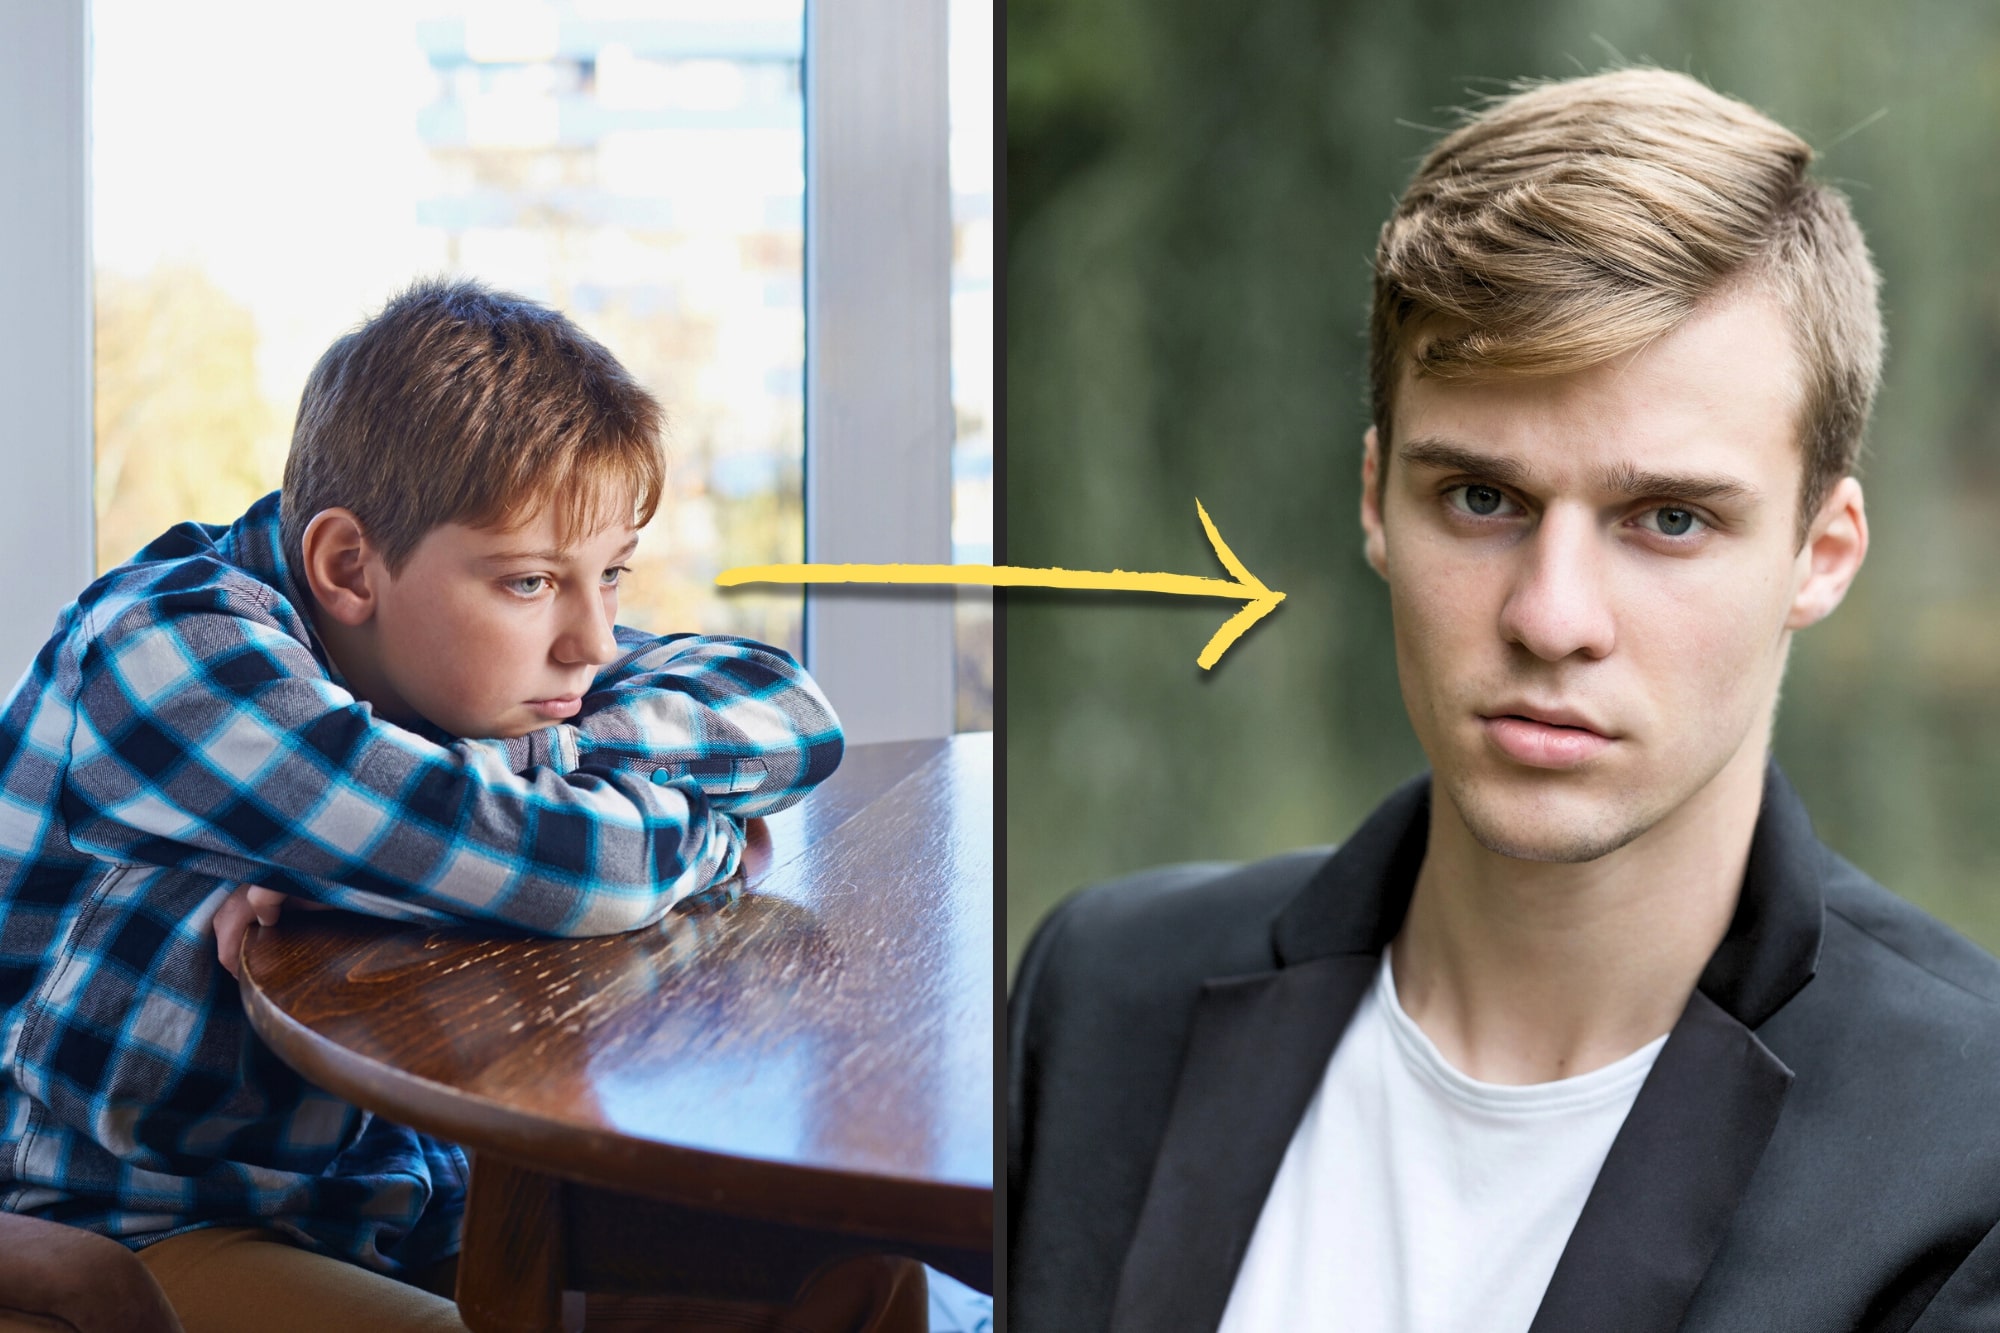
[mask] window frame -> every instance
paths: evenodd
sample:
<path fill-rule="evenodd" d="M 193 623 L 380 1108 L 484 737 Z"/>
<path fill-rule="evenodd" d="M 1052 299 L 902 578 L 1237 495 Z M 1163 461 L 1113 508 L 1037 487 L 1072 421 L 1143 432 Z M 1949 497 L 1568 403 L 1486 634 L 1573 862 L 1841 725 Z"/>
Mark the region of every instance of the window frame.
<path fill-rule="evenodd" d="M 806 104 L 806 560 L 816 563 L 951 563 L 951 455 L 956 428 L 950 393 L 950 215 L 947 6 L 922 0 L 806 0 Z M 850 740 L 877 741 L 949 736 L 955 729 L 953 603 L 949 589 L 830 587 L 808 587 L 804 620 L 807 663 L 839 709 Z"/>
<path fill-rule="evenodd" d="M 10 314 L 0 325 L 0 401 L 10 408 L 0 445 L 9 484 L 0 490 L 0 519 L 7 535 L 8 577 L 0 583 L 0 671 L 18 679 L 49 636 L 56 615 L 94 576 L 93 551 L 92 401 L 93 383 L 88 0 L 0 0 L 0 180 L 23 184 L 0 192 L 0 307 Z"/>

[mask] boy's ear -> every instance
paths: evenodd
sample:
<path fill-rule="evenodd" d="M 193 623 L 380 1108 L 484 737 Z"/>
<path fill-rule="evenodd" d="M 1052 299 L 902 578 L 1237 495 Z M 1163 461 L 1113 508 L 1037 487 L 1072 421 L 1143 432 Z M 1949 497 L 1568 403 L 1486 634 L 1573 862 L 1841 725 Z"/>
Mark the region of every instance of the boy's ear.
<path fill-rule="evenodd" d="M 310 521 L 301 537 L 303 576 L 321 610 L 343 625 L 360 626 L 371 618 L 376 607 L 374 580 L 375 553 L 362 526 L 351 511 L 337 507 L 320 511 Z"/>

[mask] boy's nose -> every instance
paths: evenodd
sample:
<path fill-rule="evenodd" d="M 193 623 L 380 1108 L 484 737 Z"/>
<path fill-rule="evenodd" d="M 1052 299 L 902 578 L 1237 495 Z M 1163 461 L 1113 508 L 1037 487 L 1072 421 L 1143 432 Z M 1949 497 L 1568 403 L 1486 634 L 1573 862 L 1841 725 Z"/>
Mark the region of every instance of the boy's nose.
<path fill-rule="evenodd" d="M 617 656 L 617 643 L 612 630 L 613 624 L 612 613 L 602 597 L 594 593 L 577 598 L 579 604 L 567 619 L 554 650 L 555 657 L 562 662 L 596 665 L 611 661 Z"/>

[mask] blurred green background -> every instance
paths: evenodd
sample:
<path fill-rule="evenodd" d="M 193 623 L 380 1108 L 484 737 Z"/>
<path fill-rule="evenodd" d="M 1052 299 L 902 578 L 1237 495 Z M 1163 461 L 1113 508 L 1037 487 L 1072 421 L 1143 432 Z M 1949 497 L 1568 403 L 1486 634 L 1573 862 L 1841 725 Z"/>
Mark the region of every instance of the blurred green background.
<path fill-rule="evenodd" d="M 2000 5 L 1984 0 L 1887 5 L 1840 0 L 1363 3 L 1359 0 L 1008 0 L 1007 21 L 1006 560 L 1010 563 L 1220 574 L 1193 511 L 1198 496 L 1239 558 L 1290 599 L 1204 674 L 1193 658 L 1232 607 L 1217 600 L 1010 592 L 1006 638 L 1007 889 L 1010 960 L 1048 909 L 1076 888 L 1128 870 L 1179 860 L 1251 858 L 1342 838 L 1394 783 L 1424 766 L 1396 687 L 1386 590 L 1362 562 L 1356 515 L 1369 267 L 1376 231 L 1450 110 L 1519 76 L 1561 76 L 1639 60 L 1686 71 L 1765 110 L 1815 144 L 1818 174 L 1849 192 L 1884 274 L 1890 362 L 1862 466 L 1874 539 L 1868 564 L 1840 612 L 1796 641 L 1778 722 L 1777 751 L 1827 842 L 1873 875 L 1994 949 L 2000 942 L 2000 419 Z"/>

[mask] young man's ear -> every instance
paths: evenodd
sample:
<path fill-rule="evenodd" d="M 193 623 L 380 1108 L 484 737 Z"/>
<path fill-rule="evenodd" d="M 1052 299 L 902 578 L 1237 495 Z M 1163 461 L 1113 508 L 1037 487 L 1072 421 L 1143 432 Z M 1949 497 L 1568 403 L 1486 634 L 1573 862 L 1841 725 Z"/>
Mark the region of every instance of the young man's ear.
<path fill-rule="evenodd" d="M 1368 563 L 1378 574 L 1386 578 L 1386 544 L 1382 524 L 1380 482 L 1382 463 L 1378 432 L 1372 424 L 1365 433 L 1362 472 L 1361 521 L 1364 532 L 1364 555 Z"/>
<path fill-rule="evenodd" d="M 1838 606 L 1864 561 L 1869 538 L 1861 485 L 1857 479 L 1848 476 L 1837 483 L 1820 507 L 1797 557 L 1795 568 L 1796 590 L 1785 628 L 1802 629 L 1824 618 Z"/>
<path fill-rule="evenodd" d="M 303 576 L 321 610 L 340 624 L 357 627 L 370 619 L 376 607 L 374 550 L 356 516 L 351 511 L 337 507 L 320 511 L 310 521 L 301 538 Z"/>

